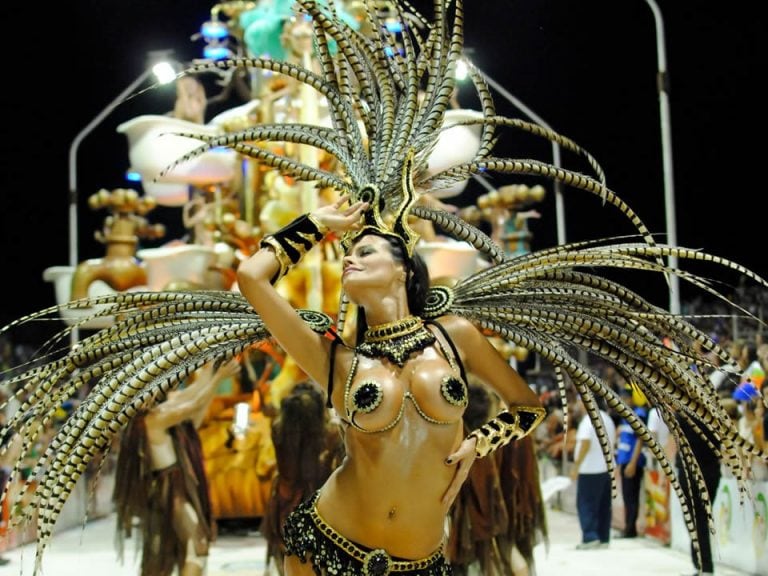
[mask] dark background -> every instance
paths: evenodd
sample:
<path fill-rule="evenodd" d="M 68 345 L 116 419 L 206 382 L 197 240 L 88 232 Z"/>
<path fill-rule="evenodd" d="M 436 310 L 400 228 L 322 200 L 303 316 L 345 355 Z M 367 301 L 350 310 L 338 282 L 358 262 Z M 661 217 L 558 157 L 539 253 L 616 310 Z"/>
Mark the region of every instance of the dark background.
<path fill-rule="evenodd" d="M 68 264 L 68 151 L 74 136 L 143 71 L 147 51 L 172 48 L 181 60 L 201 57 L 203 41 L 192 39 L 215 3 L 201 0 L 180 2 L 79 0 L 45 7 L 13 8 L 8 19 L 2 105 L 7 125 L 1 141 L 3 207 L 0 211 L 0 245 L 3 249 L 4 295 L 0 323 L 55 303 L 53 285 L 42 280 L 44 268 Z M 591 152 L 606 171 L 609 186 L 630 204 L 655 234 L 665 230 L 655 24 L 645 0 L 472 0 L 466 3 L 466 43 L 477 65 L 553 127 Z M 726 4 L 659 0 L 665 23 L 669 78 L 678 243 L 734 259 L 768 276 L 763 250 L 762 176 L 764 143 L 763 83 L 765 23 L 752 4 L 738 0 Z M 137 115 L 163 113 L 173 108 L 173 88 L 152 91 L 117 108 L 80 146 L 78 156 L 80 259 L 103 256 L 103 246 L 92 240 L 106 213 L 89 211 L 85 200 L 101 188 L 131 187 L 123 178 L 128 165 L 126 138 L 114 130 L 118 124 Z M 568 241 L 634 232 L 619 212 L 583 191 L 565 188 Z M 509 129 L 499 142 L 499 153 L 551 161 L 551 146 Z M 553 187 L 543 180 L 547 193 L 540 220 L 531 221 L 535 249 L 556 243 Z M 180 227 L 180 209 L 160 209 L 149 214 L 149 219 Z M 562 166 L 589 173 L 587 165 L 564 152 Z M 498 112 L 524 118 L 524 114 L 497 96 Z M 473 184 L 462 197 L 462 202 L 486 190 Z M 464 107 L 478 107 L 463 89 L 459 98 Z M 666 296 L 656 288 L 660 306 L 666 306 Z M 226 108 L 209 107 L 208 118 Z"/>

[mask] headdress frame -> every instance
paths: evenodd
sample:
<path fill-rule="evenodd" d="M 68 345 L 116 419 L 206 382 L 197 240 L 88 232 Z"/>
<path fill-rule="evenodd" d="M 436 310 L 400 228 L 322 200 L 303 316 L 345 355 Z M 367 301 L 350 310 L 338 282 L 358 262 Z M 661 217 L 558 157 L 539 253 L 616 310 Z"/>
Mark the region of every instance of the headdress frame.
<path fill-rule="evenodd" d="M 409 258 L 413 257 L 420 236 L 411 227 L 408 221 L 411 209 L 418 198 L 413 182 L 414 150 L 410 149 L 406 156 L 401 172 L 402 200 L 392 214 L 388 209 L 379 188 L 374 184 L 367 184 L 357 191 L 354 200 L 368 203 L 369 207 L 363 215 L 364 224 L 359 228 L 348 232 L 343 235 L 340 241 L 345 254 L 360 236 L 371 232 L 381 235 L 396 237 L 403 245 Z"/>

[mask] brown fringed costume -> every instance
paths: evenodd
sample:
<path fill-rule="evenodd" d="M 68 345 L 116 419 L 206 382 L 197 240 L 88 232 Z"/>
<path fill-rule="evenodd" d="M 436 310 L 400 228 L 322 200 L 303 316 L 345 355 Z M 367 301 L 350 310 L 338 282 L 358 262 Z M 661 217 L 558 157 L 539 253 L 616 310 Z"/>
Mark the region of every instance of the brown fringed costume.
<path fill-rule="evenodd" d="M 502 557 L 509 558 L 512 553 L 511 546 L 516 547 L 529 567 L 533 566 L 534 560 L 533 553 L 535 545 L 548 539 L 546 516 L 533 438 L 529 436 L 509 444 L 499 451 L 498 458 L 502 491 L 509 516 L 508 530 L 504 537 L 497 539 Z"/>
<path fill-rule="evenodd" d="M 177 566 L 180 571 L 185 562 L 187 541 L 193 540 L 197 556 L 207 556 L 209 544 L 214 539 L 214 527 L 208 495 L 208 488 L 199 436 L 192 422 L 188 420 L 169 429 L 177 457 L 177 463 L 160 470 L 152 470 L 145 422 L 146 412 L 141 412 L 130 423 L 123 433 L 119 451 L 113 497 L 117 519 L 117 542 L 119 557 L 123 559 L 124 539 L 132 537 L 134 528 L 140 531 L 142 547 L 141 576 L 171 576 Z M 178 524 L 176 520 L 187 502 L 193 507 L 198 521 Z"/>
<path fill-rule="evenodd" d="M 529 435 L 498 450 L 491 457 L 476 460 L 451 511 L 451 527 L 446 552 L 456 576 L 468 574 L 471 565 L 477 564 L 482 575 L 514 576 L 513 551 L 515 547 L 530 568 L 534 565 L 533 550 L 540 538 L 547 538 L 546 517 L 533 441 Z M 471 384 L 469 390 L 469 406 L 464 416 L 466 428 L 470 430 L 486 420 L 491 411 L 488 393 L 479 385 Z"/>

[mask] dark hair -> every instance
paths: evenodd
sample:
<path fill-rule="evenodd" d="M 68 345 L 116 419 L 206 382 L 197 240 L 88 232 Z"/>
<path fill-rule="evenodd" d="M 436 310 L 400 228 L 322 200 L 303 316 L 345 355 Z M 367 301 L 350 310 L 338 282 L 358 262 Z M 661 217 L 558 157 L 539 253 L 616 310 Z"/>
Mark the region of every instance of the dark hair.
<path fill-rule="evenodd" d="M 463 416 L 463 420 L 467 430 L 473 430 L 479 428 L 487 422 L 490 416 L 491 402 L 491 396 L 484 386 L 476 383 L 470 382 L 468 385 L 468 404 Z"/>
<path fill-rule="evenodd" d="M 594 395 L 595 404 L 599 410 L 602 410 L 607 412 L 609 409 L 608 405 L 607 400 L 604 396 L 600 395 Z"/>
<path fill-rule="evenodd" d="M 423 315 L 430 286 L 430 281 L 428 267 L 423 259 L 418 253 L 414 252 L 413 256 L 409 257 L 402 241 L 397 236 L 372 231 L 368 231 L 357 239 L 367 235 L 375 235 L 386 239 L 389 243 L 391 255 L 396 262 L 404 264 L 406 275 L 406 282 L 405 286 L 410 314 L 418 316 Z M 364 310 L 361 306 L 357 313 L 357 340 L 359 344 L 368 326 Z"/>
<path fill-rule="evenodd" d="M 750 341 L 745 344 L 746 355 L 747 357 L 747 362 L 751 363 L 758 359 L 757 352 L 757 343 Z"/>
<path fill-rule="evenodd" d="M 285 479 L 298 484 L 304 484 L 307 492 L 317 488 L 327 476 L 328 471 L 323 468 L 321 458 L 327 441 L 325 403 L 324 396 L 318 387 L 310 382 L 303 381 L 296 384 L 291 391 L 280 403 L 280 413 L 272 424 L 272 439 L 275 446 L 278 472 Z"/>

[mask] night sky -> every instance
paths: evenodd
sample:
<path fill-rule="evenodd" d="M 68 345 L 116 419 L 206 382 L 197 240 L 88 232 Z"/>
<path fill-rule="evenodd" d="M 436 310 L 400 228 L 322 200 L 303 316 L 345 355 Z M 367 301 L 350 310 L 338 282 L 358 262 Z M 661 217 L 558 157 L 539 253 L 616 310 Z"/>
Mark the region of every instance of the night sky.
<path fill-rule="evenodd" d="M 55 303 L 53 285 L 41 279 L 44 268 L 68 264 L 68 151 L 74 136 L 143 71 L 146 51 L 171 48 L 182 61 L 202 56 L 203 41 L 192 39 L 214 4 L 207 1 L 164 2 L 134 1 L 121 3 L 79 0 L 35 13 L 13 9 L 7 23 L 19 26 L 4 45 L 16 49 L 7 55 L 1 102 L 8 122 L 2 140 L 2 188 L 4 200 L 0 230 L 5 266 L 2 323 Z M 659 104 L 656 88 L 656 33 L 651 10 L 644 0 L 473 0 L 466 3 L 466 44 L 476 64 L 555 129 L 589 150 L 606 171 L 608 185 L 634 208 L 653 233 L 665 232 Z M 666 28 L 678 243 L 737 260 L 766 276 L 768 269 L 763 253 L 763 215 L 755 205 L 762 190 L 764 95 L 757 87 L 763 81 L 765 21 L 750 4 L 739 0 L 725 4 L 659 0 Z M 114 130 L 119 123 L 141 114 L 163 114 L 173 107 L 173 89 L 161 89 L 146 94 L 118 108 L 81 144 L 78 155 L 78 182 L 80 205 L 79 259 L 102 257 L 104 247 L 92 239 L 106 212 L 88 210 L 85 200 L 101 188 L 129 187 L 123 176 L 128 167 L 127 140 Z M 634 232 L 618 212 L 585 192 L 565 188 L 568 241 Z M 551 146 L 511 130 L 503 133 L 498 153 L 551 161 Z M 547 190 L 542 219 L 531 221 L 535 249 L 556 243 L 553 186 L 540 180 Z M 180 208 L 150 212 L 151 221 L 166 221 L 171 230 L 180 225 Z M 589 169 L 581 159 L 564 153 L 562 166 L 587 173 Z M 523 118 L 527 117 L 497 94 L 498 113 Z M 458 96 L 463 107 L 478 106 L 464 89 Z M 484 192 L 478 185 L 471 185 L 461 199 Z M 208 109 L 208 118 L 222 110 L 221 106 Z M 498 185 L 515 181 L 496 178 Z M 243 103 L 233 99 L 227 107 Z"/>

